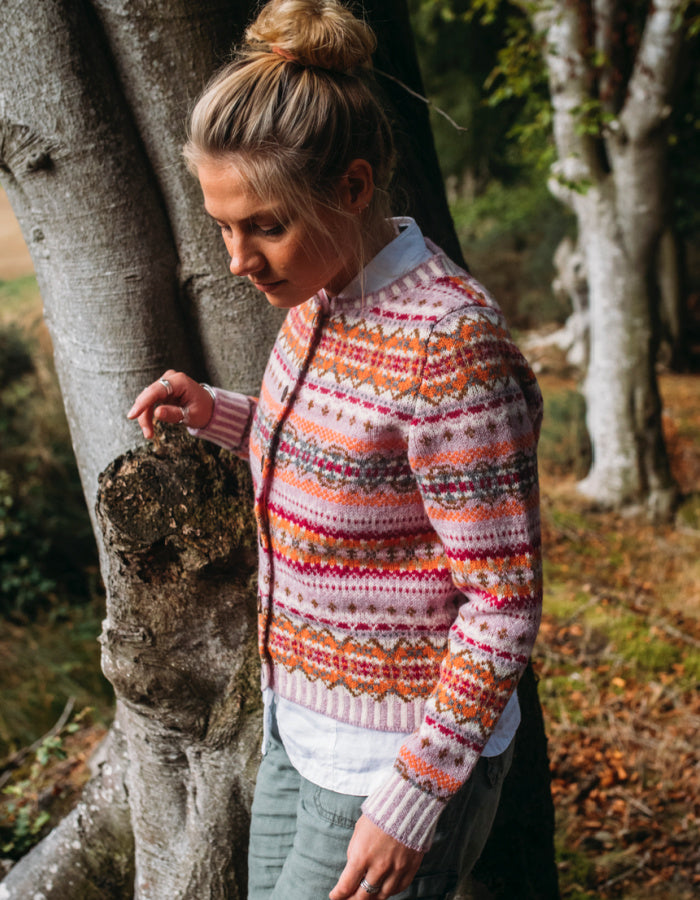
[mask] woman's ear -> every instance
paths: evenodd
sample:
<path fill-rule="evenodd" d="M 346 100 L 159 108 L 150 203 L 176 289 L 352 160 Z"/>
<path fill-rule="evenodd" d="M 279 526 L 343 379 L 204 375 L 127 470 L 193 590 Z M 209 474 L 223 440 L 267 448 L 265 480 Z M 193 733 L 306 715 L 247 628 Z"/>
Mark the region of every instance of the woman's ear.
<path fill-rule="evenodd" d="M 340 201 L 344 210 L 351 213 L 359 213 L 366 209 L 372 199 L 374 191 L 373 172 L 371 164 L 363 159 L 355 159 L 350 164 L 341 179 L 340 190 Z"/>

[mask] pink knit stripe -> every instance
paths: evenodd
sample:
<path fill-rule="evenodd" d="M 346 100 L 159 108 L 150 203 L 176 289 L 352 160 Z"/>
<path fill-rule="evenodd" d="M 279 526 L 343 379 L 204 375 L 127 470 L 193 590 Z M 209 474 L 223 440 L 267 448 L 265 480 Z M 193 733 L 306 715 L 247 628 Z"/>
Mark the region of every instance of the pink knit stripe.
<path fill-rule="evenodd" d="M 523 542 L 512 544 L 500 544 L 494 543 L 491 547 L 479 549 L 471 547 L 467 549 L 459 550 L 451 549 L 448 555 L 449 559 L 457 561 L 464 561 L 489 560 L 495 557 L 515 562 L 514 557 L 521 557 L 530 556 L 539 549 L 540 543 L 528 543 Z"/>
<path fill-rule="evenodd" d="M 409 622 L 397 621 L 390 623 L 380 621 L 368 622 L 358 622 L 354 620 L 345 620 L 318 615 L 306 608 L 296 607 L 279 603 L 275 605 L 287 615 L 297 617 L 317 626 L 330 628 L 348 632 L 357 632 L 362 638 L 366 638 L 369 633 L 381 640 L 383 645 L 387 645 L 388 640 L 393 633 L 408 632 L 429 636 L 434 635 L 443 642 L 445 634 L 445 625 L 443 621 L 438 621 L 433 625 L 416 625 Z"/>
<path fill-rule="evenodd" d="M 309 378 L 305 386 L 310 392 L 317 392 L 328 397 L 338 403 L 360 406 L 365 410 L 382 415 L 396 415 L 401 421 L 410 422 L 412 418 L 412 413 L 404 413 L 399 409 L 397 410 L 378 400 L 368 399 L 366 395 L 355 394 L 352 390 L 342 391 Z"/>
<path fill-rule="evenodd" d="M 365 541 L 372 539 L 372 534 L 368 532 L 366 522 L 361 522 L 353 529 L 323 525 L 314 519 L 301 517 L 288 509 L 278 505 L 273 502 L 268 502 L 268 509 L 270 513 L 284 519 L 292 525 L 304 531 L 322 538 L 329 537 L 342 540 L 360 540 Z M 392 528 L 391 538 L 392 542 L 405 540 L 407 538 L 415 538 L 421 540 L 432 539 L 433 531 L 424 521 L 420 521 L 410 526 L 402 524 Z M 386 540 L 386 535 L 378 530 L 377 537 Z"/>

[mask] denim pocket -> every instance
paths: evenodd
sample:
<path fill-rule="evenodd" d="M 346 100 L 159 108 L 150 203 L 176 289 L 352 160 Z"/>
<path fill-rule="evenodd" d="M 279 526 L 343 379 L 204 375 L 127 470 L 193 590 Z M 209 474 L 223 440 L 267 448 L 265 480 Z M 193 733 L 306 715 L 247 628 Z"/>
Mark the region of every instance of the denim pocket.
<path fill-rule="evenodd" d="M 361 815 L 361 807 L 364 797 L 340 794 L 314 785 L 311 795 L 310 801 L 317 816 L 332 825 L 352 831 Z M 306 798 L 301 801 L 305 802 Z"/>

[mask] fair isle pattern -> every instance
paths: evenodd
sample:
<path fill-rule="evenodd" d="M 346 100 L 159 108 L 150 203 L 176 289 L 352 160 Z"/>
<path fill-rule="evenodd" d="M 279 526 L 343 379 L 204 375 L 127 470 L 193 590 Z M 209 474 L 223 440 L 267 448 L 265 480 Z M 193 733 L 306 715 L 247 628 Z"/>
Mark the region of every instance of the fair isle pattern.
<path fill-rule="evenodd" d="M 386 289 L 361 299 L 317 297 L 290 311 L 270 357 L 249 438 L 261 548 L 259 644 L 264 682 L 288 699 L 361 727 L 414 732 L 402 748 L 391 779 L 365 801 L 364 811 L 376 824 L 410 847 L 427 849 L 443 805 L 469 776 L 525 666 L 540 622 L 541 572 L 536 448 L 542 402 L 533 374 L 509 336 L 498 307 L 480 285 L 439 252 Z M 240 422 L 246 398 L 218 391 L 214 418 L 203 434 L 242 452 L 242 432 L 233 428 L 222 442 L 222 420 Z"/>

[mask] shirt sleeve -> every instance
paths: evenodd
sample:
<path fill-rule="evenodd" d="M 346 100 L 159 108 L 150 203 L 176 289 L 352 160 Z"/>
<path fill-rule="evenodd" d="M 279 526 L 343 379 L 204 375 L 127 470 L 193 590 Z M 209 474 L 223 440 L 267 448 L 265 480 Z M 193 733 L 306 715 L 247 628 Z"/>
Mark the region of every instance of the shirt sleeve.
<path fill-rule="evenodd" d="M 226 391 L 220 388 L 213 388 L 214 398 L 214 407 L 211 418 L 205 427 L 198 429 L 187 429 L 192 435 L 206 439 L 227 449 L 244 459 L 248 459 L 250 427 L 257 405 L 257 399 L 239 393 Z"/>
<path fill-rule="evenodd" d="M 391 775 L 365 802 L 362 812 L 381 828 L 412 849 L 425 850 L 431 845 L 437 821 L 447 801 L 468 779 L 528 661 L 540 622 L 542 592 L 541 547 L 536 449 L 542 414 L 542 399 L 533 374 L 512 341 L 498 312 L 489 308 L 449 314 L 436 325 L 429 340 L 422 380 L 409 437 L 409 460 L 432 525 L 441 540 L 453 582 L 464 598 L 450 632 L 436 687 L 427 702 L 423 722 L 401 747 Z"/>

